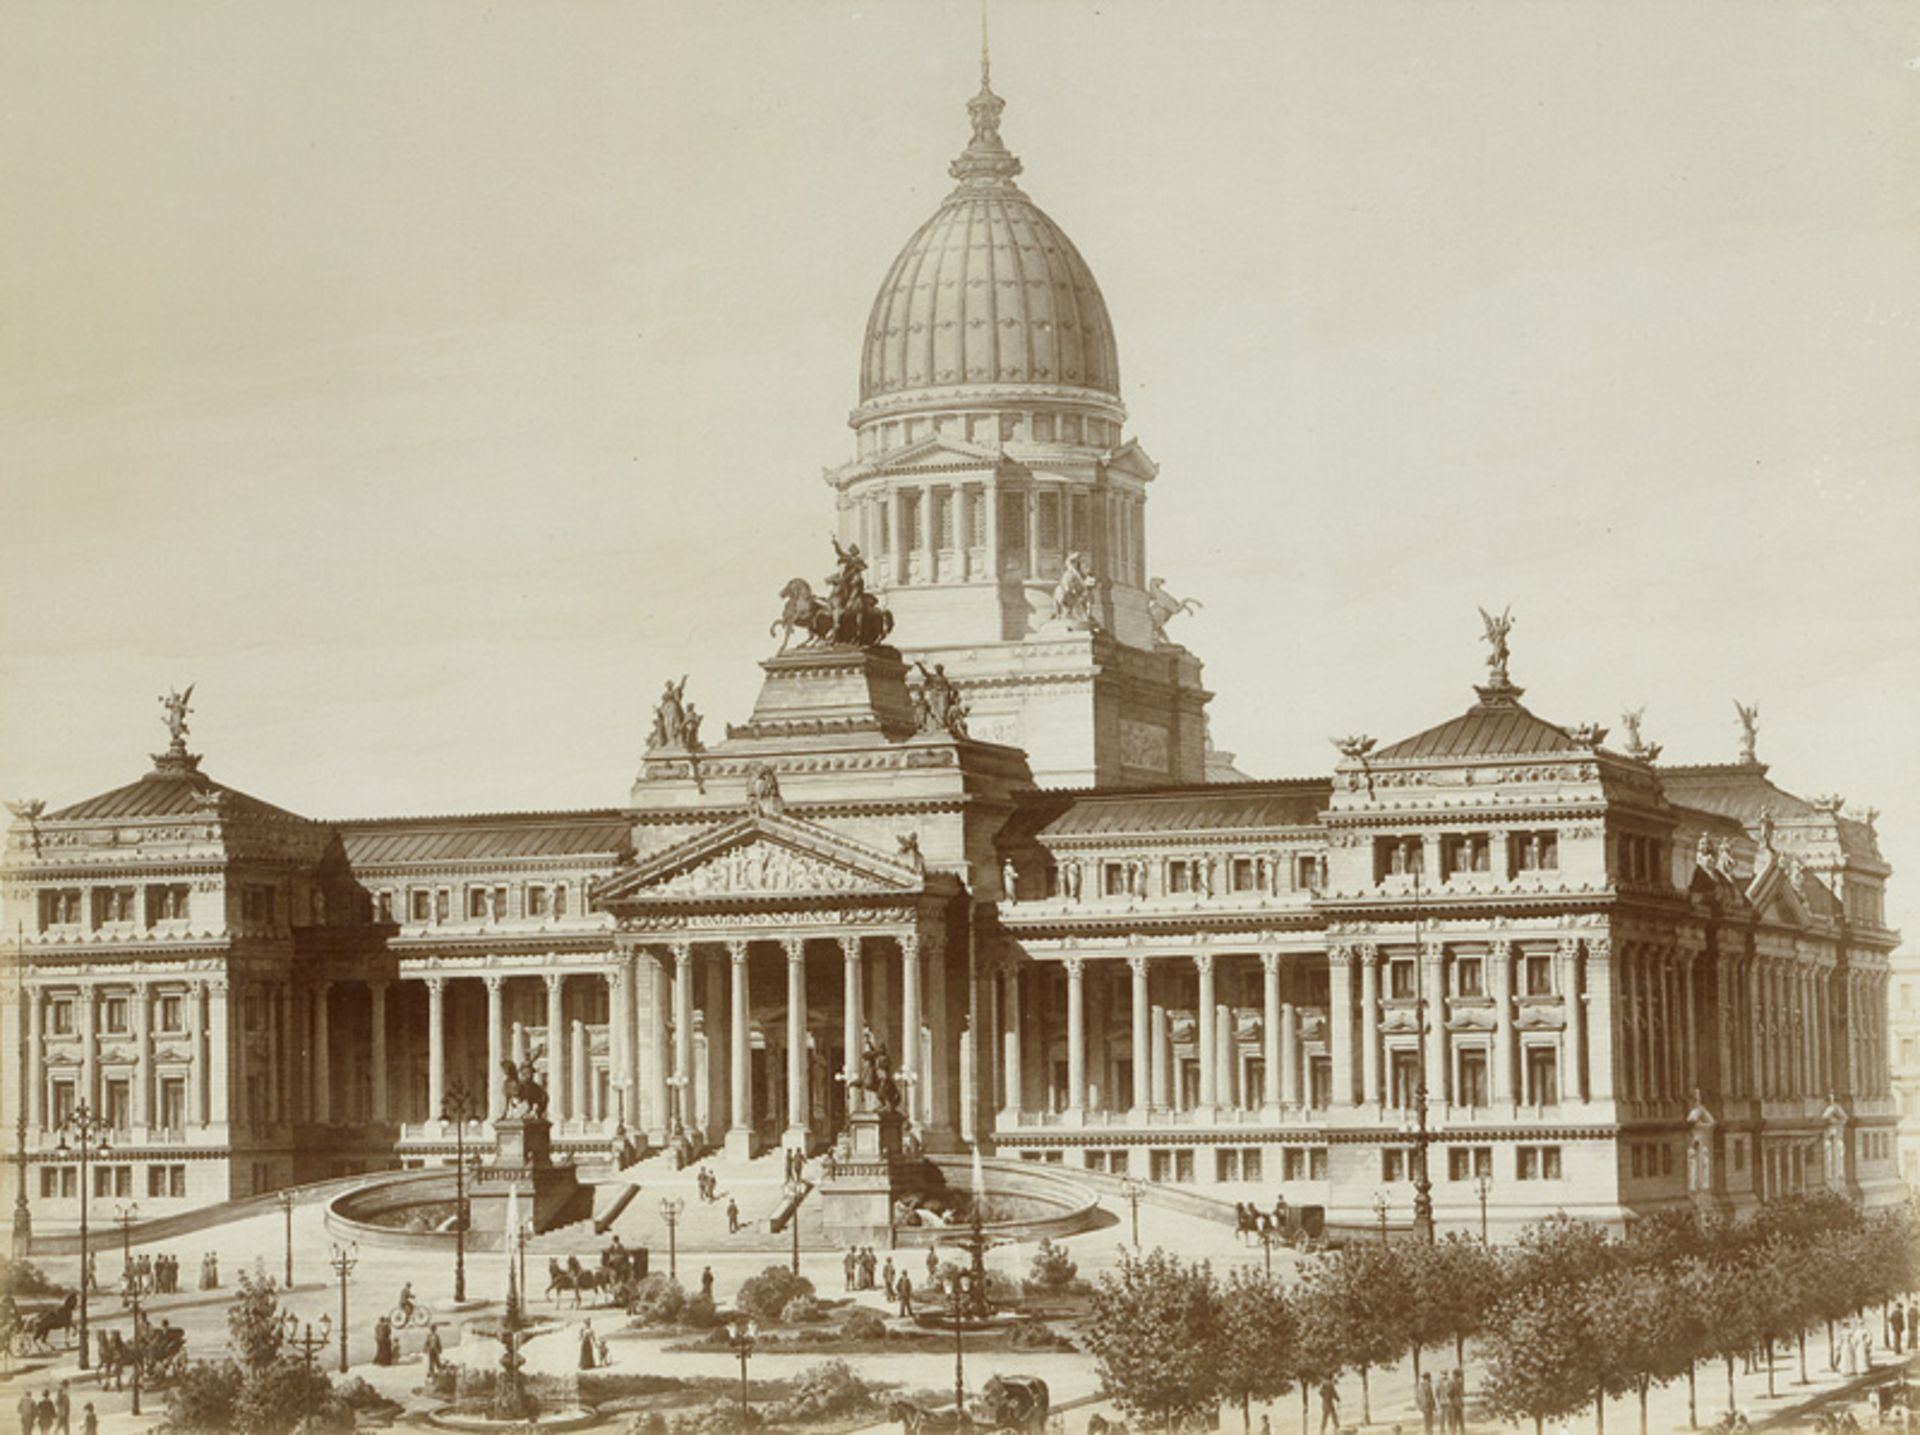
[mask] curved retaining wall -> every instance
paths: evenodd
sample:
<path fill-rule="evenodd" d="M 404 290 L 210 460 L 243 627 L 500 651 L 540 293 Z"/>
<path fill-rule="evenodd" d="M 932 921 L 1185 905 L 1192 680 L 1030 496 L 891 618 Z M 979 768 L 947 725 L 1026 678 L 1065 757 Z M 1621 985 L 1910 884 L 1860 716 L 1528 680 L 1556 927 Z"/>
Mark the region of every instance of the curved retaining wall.
<path fill-rule="evenodd" d="M 980 1164 L 990 1197 L 996 1194 L 1021 1197 L 1058 1210 L 1055 1214 L 989 1222 L 982 1227 L 987 1233 L 1009 1240 L 1032 1242 L 1066 1237 L 1090 1229 L 1098 1223 L 1101 1204 L 1099 1194 L 1077 1171 L 1071 1174 L 1032 1163 L 983 1158 Z M 928 1159 L 944 1188 L 957 1191 L 971 1191 L 974 1164 L 970 1156 L 936 1156 Z M 899 1245 L 932 1244 L 953 1231 L 953 1227 L 902 1227 L 894 1234 Z"/>
<path fill-rule="evenodd" d="M 326 1204 L 325 1224 L 330 1236 L 368 1246 L 438 1252 L 452 1247 L 455 1237 L 451 1231 L 417 1231 L 381 1224 L 371 1218 L 377 1215 L 429 1203 L 454 1204 L 458 1191 L 455 1172 L 442 1168 L 392 1174 L 387 1179 L 337 1195 Z M 466 1235 L 466 1248 L 475 1251 L 498 1251 L 504 1249 L 504 1232 L 469 1230 Z"/>

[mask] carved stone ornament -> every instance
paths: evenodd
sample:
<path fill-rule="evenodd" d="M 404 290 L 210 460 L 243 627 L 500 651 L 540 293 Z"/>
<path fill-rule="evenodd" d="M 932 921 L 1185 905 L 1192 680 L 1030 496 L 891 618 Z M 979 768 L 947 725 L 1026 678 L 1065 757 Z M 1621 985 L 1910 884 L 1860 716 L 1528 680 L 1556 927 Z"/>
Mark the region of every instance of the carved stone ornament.
<path fill-rule="evenodd" d="M 758 762 L 750 772 L 747 790 L 747 809 L 750 815 L 758 817 L 777 817 L 784 814 L 785 807 L 776 772 L 767 764 Z"/>
<path fill-rule="evenodd" d="M 762 841 L 737 845 L 645 888 L 648 896 L 703 896 L 766 893 L 839 892 L 878 888 L 885 884 L 851 869 L 795 850 L 775 842 Z"/>

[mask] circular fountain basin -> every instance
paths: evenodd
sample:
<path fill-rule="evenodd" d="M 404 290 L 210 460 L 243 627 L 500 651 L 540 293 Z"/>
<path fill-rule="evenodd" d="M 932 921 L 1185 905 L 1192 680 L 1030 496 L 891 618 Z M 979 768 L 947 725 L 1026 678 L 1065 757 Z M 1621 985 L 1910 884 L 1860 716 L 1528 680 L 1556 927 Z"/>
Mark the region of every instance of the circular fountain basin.
<path fill-rule="evenodd" d="M 428 1412 L 429 1422 L 439 1428 L 471 1432 L 498 1432 L 532 1426 L 544 1431 L 567 1431 L 588 1428 L 598 1423 L 601 1418 L 596 1408 L 589 1406 L 571 1406 L 552 1411 L 542 1412 L 528 1419 L 502 1421 L 478 1411 L 463 1411 L 451 1406 L 441 1406 Z"/>

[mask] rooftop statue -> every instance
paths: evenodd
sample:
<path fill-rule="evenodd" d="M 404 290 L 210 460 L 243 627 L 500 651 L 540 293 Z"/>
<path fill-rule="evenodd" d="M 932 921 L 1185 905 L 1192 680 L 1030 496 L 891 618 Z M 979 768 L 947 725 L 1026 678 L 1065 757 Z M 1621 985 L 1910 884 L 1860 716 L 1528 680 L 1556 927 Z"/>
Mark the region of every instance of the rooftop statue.
<path fill-rule="evenodd" d="M 960 699 L 957 688 L 945 673 L 944 664 L 936 662 L 930 671 L 924 662 L 916 660 L 915 665 L 921 676 L 921 682 L 910 691 L 919 731 L 924 733 L 944 731 L 955 737 L 967 738 L 966 720 L 968 708 Z"/>
<path fill-rule="evenodd" d="M 770 633 L 781 633 L 781 652 L 786 649 L 796 628 L 804 634 L 803 645 L 830 644 L 867 648 L 880 645 L 892 630 L 894 617 L 865 586 L 864 575 L 867 564 L 857 544 L 841 545 L 837 538 L 833 540 L 837 567 L 825 580 L 826 597 L 817 596 L 806 578 L 794 577 L 779 591 L 784 604 L 781 616 L 770 626 Z"/>
<path fill-rule="evenodd" d="M 773 768 L 764 763 L 758 763 L 753 769 L 749 777 L 747 793 L 747 809 L 751 816 L 781 816 L 784 812 L 784 802 L 780 790 L 777 775 Z"/>
<path fill-rule="evenodd" d="M 1376 739 L 1363 735 L 1353 735 L 1348 737 L 1331 740 L 1344 757 L 1350 760 L 1364 760 L 1372 751 L 1376 745 Z"/>
<path fill-rule="evenodd" d="M 1621 717 L 1627 736 L 1626 751 L 1629 756 L 1648 762 L 1656 761 L 1661 751 L 1661 745 L 1646 743 L 1642 737 L 1641 726 L 1645 709 L 1644 705 L 1638 709 L 1623 711 Z"/>
<path fill-rule="evenodd" d="M 164 720 L 170 735 L 172 746 L 176 749 L 184 749 L 185 737 L 189 730 L 187 716 L 192 710 L 189 704 L 195 685 L 190 683 L 184 692 L 174 691 L 158 700 L 166 711 Z"/>
<path fill-rule="evenodd" d="M 1052 618 L 1091 626 L 1095 624 L 1094 605 L 1096 594 L 1096 581 L 1089 566 L 1087 555 L 1081 552 L 1068 553 L 1064 569 L 1053 593 Z"/>
<path fill-rule="evenodd" d="M 654 711 L 654 721 L 648 744 L 649 750 L 670 747 L 683 747 L 689 750 L 698 750 L 698 728 L 700 717 L 692 704 L 686 702 L 684 696 L 688 678 L 684 675 L 678 683 L 668 680 Z"/>
<path fill-rule="evenodd" d="M 1168 592 L 1163 579 L 1156 577 L 1150 580 L 1148 595 L 1149 614 L 1156 644 L 1167 645 L 1171 643 L 1165 626 L 1173 618 L 1182 614 L 1199 611 L 1203 606 L 1197 599 L 1178 599 Z"/>
<path fill-rule="evenodd" d="M 1490 674 L 1490 686 L 1500 689 L 1511 686 L 1508 670 L 1509 648 L 1507 639 L 1514 622 L 1509 605 L 1497 619 L 1483 608 L 1479 610 L 1485 627 L 1484 638 L 1492 647 L 1487 659 Z"/>
<path fill-rule="evenodd" d="M 1734 704 L 1742 733 L 1740 760 L 1743 764 L 1752 765 L 1757 763 L 1756 748 L 1759 711 L 1757 704 L 1745 705 L 1736 701 Z"/>

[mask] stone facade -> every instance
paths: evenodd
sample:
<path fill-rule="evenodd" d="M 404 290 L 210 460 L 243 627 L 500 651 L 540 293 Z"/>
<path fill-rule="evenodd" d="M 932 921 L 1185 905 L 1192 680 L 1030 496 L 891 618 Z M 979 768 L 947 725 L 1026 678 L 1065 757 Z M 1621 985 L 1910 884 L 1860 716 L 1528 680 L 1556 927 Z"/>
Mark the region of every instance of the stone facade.
<path fill-rule="evenodd" d="M 462 1143 L 490 1143 L 504 1061 L 528 1068 L 550 1094 L 555 1149 L 589 1159 L 682 1142 L 748 1160 L 776 1146 L 818 1149 L 847 1132 L 847 1091 L 877 1046 L 900 1085 L 909 1141 L 934 1149 L 975 1142 L 1029 1159 L 1322 1208 L 1336 1221 L 1408 1220 L 1423 1149 L 1441 1224 L 1516 1223 L 1562 1208 L 1610 1221 L 1681 1203 L 1726 1212 L 1819 1186 L 1878 1203 L 1897 1197 L 1884 881 L 1872 824 L 1778 787 L 1750 748 L 1727 767 L 1662 766 L 1654 749 L 1535 717 L 1506 673 L 1505 627 L 1488 618 L 1495 671 L 1465 713 L 1388 747 L 1355 737 L 1330 773 L 1291 781 L 1234 781 L 1230 757 L 1208 750 L 1199 660 L 1166 635 L 1178 609 L 1147 575 L 1145 506 L 1155 465 L 1122 431 L 1116 343 L 1086 262 L 1017 187 L 985 77 L 953 193 L 888 274 L 868 325 L 853 463 L 831 473 L 840 533 L 897 622 L 900 648 L 799 642 L 768 658 L 755 711 L 709 745 L 677 688 L 667 691 L 625 806 L 579 812 L 315 822 L 221 785 L 184 748 L 184 698 L 172 713 L 174 744 L 135 782 L 65 808 L 16 803 L 0 879 L 21 938 L 0 1018 L 5 1123 L 18 1134 L 34 1220 L 60 1226 L 78 1215 L 80 1175 L 61 1128 L 80 1104 L 105 1119 L 111 1148 L 90 1173 L 95 1198 L 137 1199 L 150 1215 L 336 1174 L 449 1161 Z"/>

